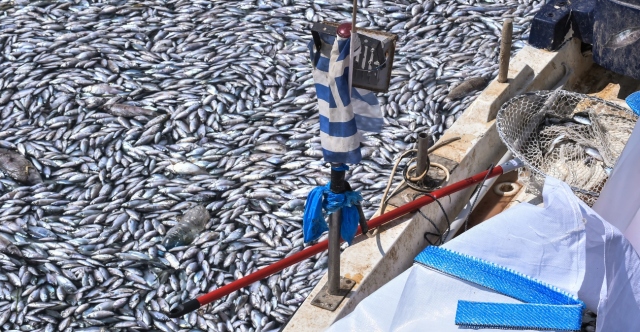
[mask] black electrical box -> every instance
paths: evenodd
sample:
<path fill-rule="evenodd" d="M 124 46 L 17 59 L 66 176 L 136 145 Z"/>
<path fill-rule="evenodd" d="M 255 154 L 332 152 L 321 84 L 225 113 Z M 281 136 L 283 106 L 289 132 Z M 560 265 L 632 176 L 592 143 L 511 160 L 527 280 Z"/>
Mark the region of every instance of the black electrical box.
<path fill-rule="evenodd" d="M 397 36 L 389 33 L 358 28 L 357 32 L 361 47 L 359 55 L 355 58 L 353 72 L 353 86 L 359 88 L 365 89 L 376 92 L 388 92 L 391 74 Z M 320 51 L 315 53 L 317 58 L 321 54 L 325 57 L 330 58 L 330 53 L 337 34 L 338 23 L 323 22 L 321 23 L 314 23 L 312 27 L 312 34 L 315 48 Z M 314 66 L 317 64 L 317 59 L 312 59 Z"/>

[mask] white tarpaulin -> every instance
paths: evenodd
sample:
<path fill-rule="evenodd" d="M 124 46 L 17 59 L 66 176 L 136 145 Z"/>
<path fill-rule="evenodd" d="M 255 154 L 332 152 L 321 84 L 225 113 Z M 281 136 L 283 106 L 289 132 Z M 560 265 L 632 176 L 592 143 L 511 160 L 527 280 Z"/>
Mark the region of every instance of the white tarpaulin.
<path fill-rule="evenodd" d="M 575 197 L 568 186 L 559 180 L 547 178 L 543 192 L 544 208 L 524 203 L 518 205 L 475 227 L 442 246 L 454 251 L 479 258 L 511 269 L 579 296 L 589 309 L 598 313 L 597 331 L 640 331 L 640 259 L 623 235 L 614 227 L 602 219 L 585 204 Z M 328 331 L 460 331 L 454 322 L 458 300 L 507 303 L 520 302 L 469 282 L 454 278 L 419 265 L 415 265 L 361 302 L 352 313 L 330 327 Z M 505 330 L 480 329 L 484 331 L 501 331 Z"/>

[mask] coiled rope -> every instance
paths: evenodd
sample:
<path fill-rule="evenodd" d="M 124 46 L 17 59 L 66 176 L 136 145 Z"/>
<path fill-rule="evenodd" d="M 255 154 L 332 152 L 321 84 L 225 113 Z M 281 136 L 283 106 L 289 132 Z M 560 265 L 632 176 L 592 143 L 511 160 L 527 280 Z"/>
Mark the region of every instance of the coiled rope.
<path fill-rule="evenodd" d="M 407 172 L 416 169 L 416 165 L 409 165 L 416 160 L 413 157 L 409 162 L 405 170 L 407 175 L 393 191 L 390 195 L 389 190 L 393 181 L 393 178 L 399 165 L 404 158 L 411 153 L 417 153 L 417 149 L 410 149 L 402 153 L 397 159 L 390 175 L 384 192 L 382 197 L 380 206 L 376 213 L 381 215 L 384 211 L 388 202 L 387 197 L 392 197 L 400 188 L 409 183 L 414 183 L 418 186 L 417 182 L 421 181 L 428 172 L 429 168 L 426 169 L 424 173 L 416 177 L 409 176 Z M 435 145 L 428 149 L 428 154 L 442 147 L 460 139 L 460 137 L 454 137 L 435 144 Z M 445 173 L 445 181 L 448 181 L 450 174 L 446 167 L 437 163 L 431 162 L 430 165 L 442 169 Z M 422 193 L 427 190 L 421 189 Z"/>

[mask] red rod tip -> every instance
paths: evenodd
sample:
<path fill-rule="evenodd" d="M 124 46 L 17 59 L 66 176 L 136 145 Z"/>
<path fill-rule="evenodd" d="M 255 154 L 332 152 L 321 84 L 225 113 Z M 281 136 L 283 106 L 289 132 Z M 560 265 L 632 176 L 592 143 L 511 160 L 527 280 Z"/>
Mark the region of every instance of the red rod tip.
<path fill-rule="evenodd" d="M 337 35 L 341 37 L 342 38 L 350 38 L 351 34 L 352 24 L 350 23 L 343 23 L 339 25 L 337 29 Z"/>

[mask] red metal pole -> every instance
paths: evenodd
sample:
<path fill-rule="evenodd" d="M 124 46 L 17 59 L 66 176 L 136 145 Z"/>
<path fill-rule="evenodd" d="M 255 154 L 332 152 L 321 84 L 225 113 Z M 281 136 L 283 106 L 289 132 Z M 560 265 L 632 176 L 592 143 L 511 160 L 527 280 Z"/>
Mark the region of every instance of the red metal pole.
<path fill-rule="evenodd" d="M 189 301 L 179 306 L 170 312 L 169 317 L 174 318 L 179 317 L 200 307 L 215 301 L 238 290 L 270 276 L 286 268 L 302 261 L 312 256 L 324 251 L 328 249 L 328 241 L 324 240 L 266 267 L 221 287 L 211 292 L 198 297 L 197 299 Z M 508 163 L 495 167 L 491 170 L 482 172 L 468 178 L 429 193 L 436 199 L 450 195 L 480 182 L 486 178 L 491 178 L 503 174 L 503 165 L 510 164 Z M 431 203 L 435 200 L 429 196 L 424 196 L 370 220 L 368 223 L 369 229 L 375 228 L 404 215 L 415 211 L 423 206 Z M 513 167 L 508 167 L 507 171 L 520 167 L 511 166 Z M 359 226 L 356 235 L 362 234 Z"/>

